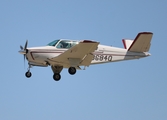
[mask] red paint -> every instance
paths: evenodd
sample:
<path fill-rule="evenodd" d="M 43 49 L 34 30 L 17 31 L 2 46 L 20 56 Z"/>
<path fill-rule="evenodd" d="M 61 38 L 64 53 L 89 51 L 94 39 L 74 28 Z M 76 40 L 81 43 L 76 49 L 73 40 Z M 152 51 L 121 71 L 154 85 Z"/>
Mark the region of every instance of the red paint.
<path fill-rule="evenodd" d="M 30 52 L 30 54 L 33 60 L 34 60 L 34 58 L 32 54 L 32 52 Z"/>
<path fill-rule="evenodd" d="M 31 52 L 30 53 L 30 54 L 33 60 L 35 60 L 33 56 L 33 53 L 64 53 L 62 52 L 41 52 L 37 51 L 33 51 Z"/>
<path fill-rule="evenodd" d="M 62 52 L 45 52 L 35 51 L 31 52 L 34 53 L 64 53 Z"/>
<path fill-rule="evenodd" d="M 123 44 L 125 49 L 127 49 L 125 40 L 123 38 L 122 40 Z"/>
<path fill-rule="evenodd" d="M 86 43 L 97 43 L 97 42 L 89 40 L 84 40 L 81 42 Z"/>

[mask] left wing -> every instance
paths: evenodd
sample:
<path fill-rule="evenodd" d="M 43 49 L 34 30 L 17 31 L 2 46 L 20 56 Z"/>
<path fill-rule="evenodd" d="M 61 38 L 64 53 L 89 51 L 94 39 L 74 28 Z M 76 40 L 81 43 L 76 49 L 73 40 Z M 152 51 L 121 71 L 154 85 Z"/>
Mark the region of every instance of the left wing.
<path fill-rule="evenodd" d="M 70 64 L 70 66 L 78 66 L 82 65 L 85 66 L 89 66 L 93 58 L 93 56 L 92 52 L 94 52 L 96 50 L 99 43 L 99 42 L 92 41 L 86 40 L 80 42 L 78 42 L 80 43 L 76 45 L 66 51 L 58 56 L 50 59 L 53 61 L 51 62 L 62 63 Z"/>

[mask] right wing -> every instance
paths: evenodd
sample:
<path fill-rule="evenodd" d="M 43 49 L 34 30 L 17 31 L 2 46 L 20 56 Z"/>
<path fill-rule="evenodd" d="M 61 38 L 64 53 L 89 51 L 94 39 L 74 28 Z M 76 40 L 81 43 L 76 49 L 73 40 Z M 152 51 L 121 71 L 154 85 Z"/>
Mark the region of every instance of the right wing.
<path fill-rule="evenodd" d="M 93 58 L 92 52 L 94 52 L 96 50 L 99 43 L 100 42 L 88 41 L 90 40 L 85 40 L 81 42 L 79 42 L 79 43 L 58 56 L 53 58 L 51 58 L 52 62 L 61 63 L 65 63 L 70 65 L 71 66 L 81 66 L 79 65 L 89 66 Z"/>

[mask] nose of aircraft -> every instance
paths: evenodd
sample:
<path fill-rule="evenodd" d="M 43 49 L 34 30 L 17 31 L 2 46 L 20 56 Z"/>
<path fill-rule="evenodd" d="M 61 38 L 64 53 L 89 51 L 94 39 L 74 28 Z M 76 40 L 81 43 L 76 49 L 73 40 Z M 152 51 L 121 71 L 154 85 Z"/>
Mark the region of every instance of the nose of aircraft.
<path fill-rule="evenodd" d="M 21 45 L 20 47 L 21 51 L 20 49 L 19 53 L 25 55 L 27 53 L 27 49 L 28 41 L 27 39 L 24 47 L 24 49 Z"/>
<path fill-rule="evenodd" d="M 25 55 L 26 54 L 26 50 L 22 50 L 18 51 L 19 53 Z"/>
<path fill-rule="evenodd" d="M 21 51 L 20 49 L 19 53 L 24 55 L 24 65 L 25 63 L 25 59 L 26 55 L 28 52 L 27 46 L 28 44 L 28 39 L 25 44 L 24 49 L 21 45 L 20 47 Z"/>

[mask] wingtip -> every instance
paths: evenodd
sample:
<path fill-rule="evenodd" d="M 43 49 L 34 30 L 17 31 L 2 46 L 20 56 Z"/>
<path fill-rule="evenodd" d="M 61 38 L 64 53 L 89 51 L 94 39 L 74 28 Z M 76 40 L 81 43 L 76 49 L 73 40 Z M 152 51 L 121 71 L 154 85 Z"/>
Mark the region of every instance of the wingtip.
<path fill-rule="evenodd" d="M 141 32 L 138 34 L 154 34 L 151 32 Z"/>
<path fill-rule="evenodd" d="M 98 43 L 96 41 L 88 40 L 84 40 L 81 42 L 86 43 Z"/>

